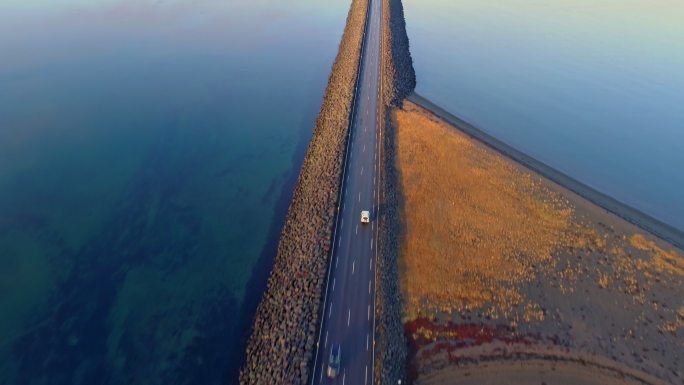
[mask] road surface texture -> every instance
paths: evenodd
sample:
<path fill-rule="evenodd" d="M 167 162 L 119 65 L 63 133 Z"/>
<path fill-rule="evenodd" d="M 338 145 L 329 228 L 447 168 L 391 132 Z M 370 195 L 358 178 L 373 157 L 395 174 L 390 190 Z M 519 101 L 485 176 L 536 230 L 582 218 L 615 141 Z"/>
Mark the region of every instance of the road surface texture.
<path fill-rule="evenodd" d="M 314 371 L 310 384 L 373 384 L 375 267 L 378 229 L 377 225 L 379 194 L 379 146 L 381 133 L 379 129 L 379 71 L 382 0 L 370 0 L 370 4 L 358 83 L 352 114 L 352 122 L 344 172 L 342 190 L 325 298 L 323 317 L 319 334 L 318 348 L 315 354 Z M 341 362 L 339 375 L 333 379 L 327 377 L 327 368 L 331 349 L 336 343 L 341 346 Z M 371 211 L 370 223 L 362 224 L 360 218 L 362 210 Z"/>

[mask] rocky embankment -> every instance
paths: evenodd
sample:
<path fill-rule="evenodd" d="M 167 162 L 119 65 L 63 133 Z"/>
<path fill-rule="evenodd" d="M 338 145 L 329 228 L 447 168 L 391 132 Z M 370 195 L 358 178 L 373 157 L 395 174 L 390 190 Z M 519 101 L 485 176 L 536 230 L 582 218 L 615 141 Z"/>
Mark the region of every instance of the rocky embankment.
<path fill-rule="evenodd" d="M 245 365 L 240 373 L 240 384 L 306 384 L 310 371 L 314 350 L 331 245 L 349 124 L 368 10 L 368 0 L 353 0 L 350 9 L 337 56 L 333 65 L 323 101 L 305 157 L 281 235 L 274 264 L 265 293 L 256 311 L 252 333 L 247 344 Z"/>
<path fill-rule="evenodd" d="M 400 229 L 399 206 L 400 183 L 395 169 L 396 145 L 395 129 L 392 125 L 388 106 L 400 106 L 403 99 L 414 91 L 416 80 L 409 48 L 409 42 L 405 27 L 404 13 L 401 0 L 383 0 L 382 67 L 382 96 L 385 109 L 383 123 L 381 179 L 383 209 L 380 213 L 380 230 L 378 268 L 379 276 L 376 289 L 376 335 L 375 384 L 396 384 L 398 379 L 405 378 L 407 347 L 403 332 L 402 309 L 397 260 Z"/>

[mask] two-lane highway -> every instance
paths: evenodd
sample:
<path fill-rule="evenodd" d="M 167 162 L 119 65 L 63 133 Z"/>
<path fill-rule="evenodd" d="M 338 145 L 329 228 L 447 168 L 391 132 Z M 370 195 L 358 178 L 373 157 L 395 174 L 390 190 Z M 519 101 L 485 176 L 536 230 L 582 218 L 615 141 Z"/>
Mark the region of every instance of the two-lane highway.
<path fill-rule="evenodd" d="M 370 4 L 356 96 L 352 114 L 352 122 L 342 186 L 342 194 L 325 297 L 324 310 L 314 362 L 314 372 L 310 384 L 369 384 L 373 383 L 375 266 L 377 253 L 379 182 L 378 174 L 380 157 L 379 146 L 381 134 L 379 122 L 380 64 L 381 24 L 382 0 L 369 0 Z M 327 377 L 327 369 L 331 348 L 337 344 L 341 346 L 341 362 L 339 375 L 333 379 Z M 371 211 L 371 222 L 363 225 L 360 217 L 363 210 Z"/>

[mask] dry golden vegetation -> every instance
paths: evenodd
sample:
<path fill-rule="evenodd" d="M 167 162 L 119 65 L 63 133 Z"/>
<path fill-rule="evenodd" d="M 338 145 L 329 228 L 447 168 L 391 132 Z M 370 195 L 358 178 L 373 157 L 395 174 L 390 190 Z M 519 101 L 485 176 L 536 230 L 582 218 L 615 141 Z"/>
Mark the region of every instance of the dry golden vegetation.
<path fill-rule="evenodd" d="M 602 357 L 672 382 L 682 382 L 684 362 L 684 260 L 682 252 L 544 179 L 457 131 L 420 108 L 408 102 L 394 113 L 397 136 L 397 167 L 400 175 L 402 232 L 400 247 L 400 264 L 405 326 L 413 349 L 411 366 L 419 375 L 458 361 L 459 349 L 444 349 L 444 341 L 464 340 L 491 343 L 498 338 L 512 343 L 522 336 L 534 336 L 536 341 Z M 473 324 L 487 325 L 489 331 L 464 327 Z"/>
<path fill-rule="evenodd" d="M 559 196 L 546 190 L 528 174 L 522 174 L 501 157 L 495 156 L 466 137 L 456 133 L 445 126 L 415 113 L 411 109 L 397 112 L 399 153 L 398 157 L 405 203 L 405 229 L 408 236 L 403 243 L 404 267 L 406 271 L 404 285 L 408 317 L 479 308 L 492 304 L 505 311 L 525 300 L 519 289 L 520 282 L 532 280 L 540 269 L 548 269 L 553 262 L 551 255 L 555 249 L 569 245 L 575 241 L 568 235 L 572 226 L 571 210 Z"/>

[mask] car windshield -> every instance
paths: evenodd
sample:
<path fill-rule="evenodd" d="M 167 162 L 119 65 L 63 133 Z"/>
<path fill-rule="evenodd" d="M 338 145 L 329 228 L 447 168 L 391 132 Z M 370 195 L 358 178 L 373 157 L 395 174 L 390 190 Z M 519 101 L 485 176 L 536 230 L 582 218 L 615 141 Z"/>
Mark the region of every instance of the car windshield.
<path fill-rule="evenodd" d="M 330 358 L 330 365 L 335 367 L 339 364 L 340 354 L 340 347 L 338 346 L 333 348 L 331 351 Z"/>

